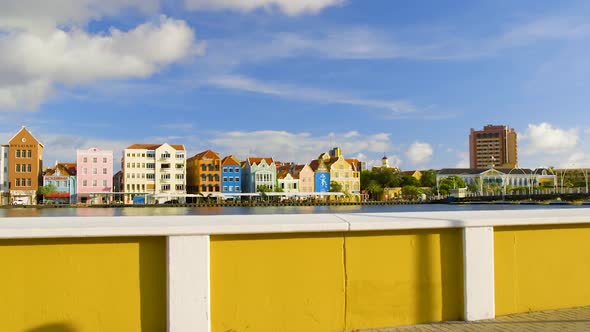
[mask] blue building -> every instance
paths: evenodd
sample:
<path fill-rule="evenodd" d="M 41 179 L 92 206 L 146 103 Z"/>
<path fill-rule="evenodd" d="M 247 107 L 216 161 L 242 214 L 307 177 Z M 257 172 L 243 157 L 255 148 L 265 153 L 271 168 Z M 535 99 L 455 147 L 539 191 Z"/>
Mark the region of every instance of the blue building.
<path fill-rule="evenodd" d="M 229 194 L 241 193 L 242 178 L 240 162 L 232 155 L 222 158 L 221 167 L 221 192 Z"/>
<path fill-rule="evenodd" d="M 55 188 L 54 192 L 44 195 L 44 202 L 50 202 L 66 204 L 73 204 L 77 202 L 76 191 L 76 163 L 57 163 L 53 168 L 46 171 L 43 177 L 43 185 L 47 186 L 51 185 Z"/>

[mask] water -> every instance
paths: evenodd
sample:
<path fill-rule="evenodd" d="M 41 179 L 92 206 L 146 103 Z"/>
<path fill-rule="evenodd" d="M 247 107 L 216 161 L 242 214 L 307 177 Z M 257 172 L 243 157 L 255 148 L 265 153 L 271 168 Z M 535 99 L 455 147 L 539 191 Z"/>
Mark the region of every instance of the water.
<path fill-rule="evenodd" d="M 62 217 L 66 216 L 87 217 L 103 216 L 107 217 L 116 216 L 157 216 L 180 215 L 241 215 L 264 214 L 302 214 L 325 213 L 366 213 L 389 212 L 452 211 L 508 210 L 547 209 L 568 209 L 584 207 L 579 205 L 529 205 L 507 204 L 473 204 L 459 205 L 437 204 L 419 204 L 417 205 L 390 205 L 382 206 L 378 205 L 334 206 L 291 206 L 269 207 L 142 207 L 104 208 L 16 208 L 0 209 L 0 217 Z"/>

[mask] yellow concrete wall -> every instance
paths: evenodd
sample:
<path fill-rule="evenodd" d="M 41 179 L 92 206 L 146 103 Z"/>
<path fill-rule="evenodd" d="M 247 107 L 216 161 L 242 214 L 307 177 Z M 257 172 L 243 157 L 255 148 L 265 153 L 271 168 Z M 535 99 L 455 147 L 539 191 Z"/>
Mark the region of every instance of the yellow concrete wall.
<path fill-rule="evenodd" d="M 524 312 L 590 305 L 590 224 L 565 226 L 503 227 L 495 228 L 494 235 L 496 315 L 501 315 Z"/>
<path fill-rule="evenodd" d="M 347 281 L 348 286 L 347 299 L 347 326 L 349 330 L 374 328 L 448 320 L 456 320 L 461 318 L 463 313 L 462 244 L 461 229 L 448 229 L 446 230 L 421 230 L 353 233 L 346 238 Z"/>
<path fill-rule="evenodd" d="M 463 309 L 462 274 L 462 245 L 461 230 L 447 230 L 375 232 L 320 234 L 212 236 L 211 241 L 211 287 L 213 332 L 238 331 L 325 332 L 345 331 L 461 318 Z"/>
<path fill-rule="evenodd" d="M 92 239 L 19 240 L 0 240 L 0 330 L 4 332 L 41 332 L 146 331 L 166 331 L 166 289 L 165 238 L 98 238 Z"/>
<path fill-rule="evenodd" d="M 344 330 L 344 287 L 343 238 L 342 234 L 287 234 L 283 235 L 257 235 L 211 236 L 211 278 L 212 332 L 241 331 L 321 332 L 340 331 Z"/>

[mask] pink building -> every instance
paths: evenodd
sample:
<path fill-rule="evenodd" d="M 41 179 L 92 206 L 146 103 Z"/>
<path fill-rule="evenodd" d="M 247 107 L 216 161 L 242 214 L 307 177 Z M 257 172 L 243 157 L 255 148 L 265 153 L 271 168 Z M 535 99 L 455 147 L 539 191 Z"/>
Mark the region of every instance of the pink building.
<path fill-rule="evenodd" d="M 100 204 L 112 201 L 112 196 L 109 194 L 113 192 L 113 150 L 100 150 L 96 148 L 92 148 L 87 150 L 77 150 L 77 194 L 79 203 L 85 203 Z"/>

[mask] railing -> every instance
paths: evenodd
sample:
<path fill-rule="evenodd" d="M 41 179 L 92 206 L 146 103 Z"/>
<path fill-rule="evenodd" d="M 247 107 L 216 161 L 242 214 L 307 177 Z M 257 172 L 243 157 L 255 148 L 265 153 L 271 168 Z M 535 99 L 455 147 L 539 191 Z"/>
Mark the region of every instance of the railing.
<path fill-rule="evenodd" d="M 239 330 L 248 325 L 254 331 L 344 331 L 445 320 L 476 320 L 494 318 L 497 313 L 502 314 L 590 304 L 590 287 L 586 281 L 590 276 L 590 208 L 500 211 L 261 215 L 26 218 L 5 218 L 0 220 L 0 260 L 3 266 L 0 283 L 4 301 L 0 302 L 0 312 L 12 313 L 2 319 L 3 329 L 25 331 L 34 327 L 26 324 L 49 326 L 59 320 L 57 324 L 73 324 L 72 331 L 92 329 L 138 331 L 158 331 L 167 326 L 168 331 L 212 331 Z"/>

